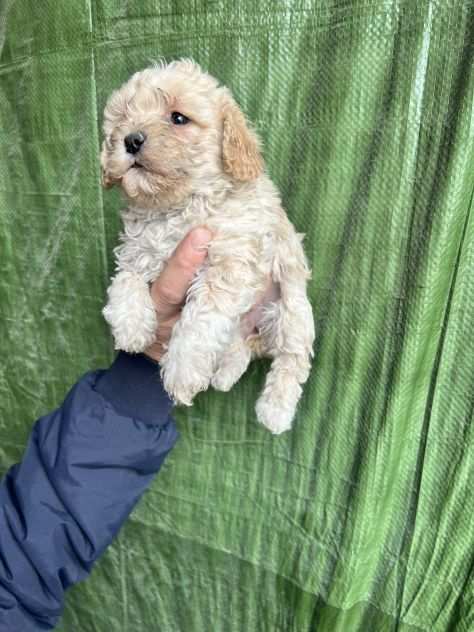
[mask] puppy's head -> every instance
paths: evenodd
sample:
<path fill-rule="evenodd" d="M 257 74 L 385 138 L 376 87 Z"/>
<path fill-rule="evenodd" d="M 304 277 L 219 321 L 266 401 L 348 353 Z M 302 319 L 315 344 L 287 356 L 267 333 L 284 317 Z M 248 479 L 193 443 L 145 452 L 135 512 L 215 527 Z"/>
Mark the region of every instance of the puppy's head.
<path fill-rule="evenodd" d="M 184 60 L 165 65 L 156 66 L 137 73 L 108 99 L 104 115 L 104 138 L 101 159 L 104 187 L 119 183 L 127 197 L 141 207 L 158 207 L 178 203 L 193 193 L 205 192 L 212 182 L 217 182 L 223 177 L 243 181 L 253 181 L 263 172 L 263 164 L 258 139 L 248 126 L 244 117 L 227 89 L 219 86 L 216 80 L 204 72 L 193 61 Z"/>

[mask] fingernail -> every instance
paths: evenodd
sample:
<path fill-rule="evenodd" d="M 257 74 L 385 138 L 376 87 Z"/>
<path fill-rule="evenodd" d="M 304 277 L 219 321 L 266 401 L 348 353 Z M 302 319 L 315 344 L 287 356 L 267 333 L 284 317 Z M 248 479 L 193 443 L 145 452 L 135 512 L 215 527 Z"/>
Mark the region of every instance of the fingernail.
<path fill-rule="evenodd" d="M 204 227 L 198 227 L 192 231 L 191 240 L 191 244 L 194 250 L 200 251 L 207 250 L 207 249 L 212 238 L 212 232 L 208 229 Z"/>

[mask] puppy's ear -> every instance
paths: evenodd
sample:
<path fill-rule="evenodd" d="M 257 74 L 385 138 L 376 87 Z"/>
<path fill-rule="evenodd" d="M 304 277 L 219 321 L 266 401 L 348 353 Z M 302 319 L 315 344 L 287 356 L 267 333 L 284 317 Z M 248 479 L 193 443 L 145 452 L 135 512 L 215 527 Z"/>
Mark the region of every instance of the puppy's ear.
<path fill-rule="evenodd" d="M 114 180 L 109 176 L 107 171 L 105 167 L 106 161 L 106 144 L 104 140 L 102 147 L 100 158 L 101 166 L 101 183 L 104 188 L 111 188 L 114 184 Z"/>
<path fill-rule="evenodd" d="M 257 136 L 249 127 L 243 114 L 234 101 L 226 98 L 223 108 L 224 121 L 223 126 L 223 137 L 222 148 L 224 171 L 240 181 L 253 181 L 263 173 L 264 164 L 260 149 L 260 142 Z"/>

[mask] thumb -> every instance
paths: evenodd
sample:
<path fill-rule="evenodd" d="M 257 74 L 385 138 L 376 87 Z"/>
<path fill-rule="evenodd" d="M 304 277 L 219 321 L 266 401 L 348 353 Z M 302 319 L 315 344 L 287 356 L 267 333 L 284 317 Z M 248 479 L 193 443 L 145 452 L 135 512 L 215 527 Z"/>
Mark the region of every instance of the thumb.
<path fill-rule="evenodd" d="M 162 317 L 167 317 L 176 311 L 177 306 L 181 305 L 185 298 L 188 289 L 196 273 L 207 257 L 207 248 L 212 237 L 211 231 L 204 227 L 197 227 L 188 233 L 180 243 L 167 263 L 165 268 L 160 276 L 153 284 L 151 288 L 151 296 L 155 303 L 158 314 Z"/>

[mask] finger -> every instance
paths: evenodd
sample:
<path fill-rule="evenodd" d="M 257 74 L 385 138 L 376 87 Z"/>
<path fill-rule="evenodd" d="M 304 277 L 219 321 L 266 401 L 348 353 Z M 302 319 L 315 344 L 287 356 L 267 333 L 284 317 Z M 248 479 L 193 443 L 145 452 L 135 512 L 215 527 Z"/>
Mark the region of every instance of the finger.
<path fill-rule="evenodd" d="M 203 263 L 207 255 L 207 248 L 212 237 L 212 233 L 206 227 L 199 227 L 192 230 L 180 243 L 169 260 L 164 270 L 158 279 L 152 284 L 151 294 L 160 315 L 166 317 L 174 312 L 184 301 L 187 291 L 197 271 Z"/>

